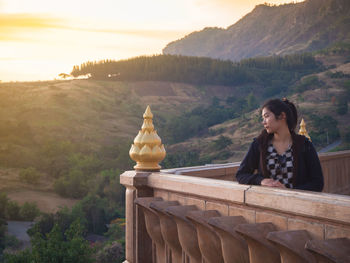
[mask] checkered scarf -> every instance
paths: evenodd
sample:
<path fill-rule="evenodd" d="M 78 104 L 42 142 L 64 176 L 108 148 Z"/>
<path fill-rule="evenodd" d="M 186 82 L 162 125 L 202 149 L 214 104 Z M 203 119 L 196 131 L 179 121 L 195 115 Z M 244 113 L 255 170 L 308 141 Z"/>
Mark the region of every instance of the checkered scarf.
<path fill-rule="evenodd" d="M 290 146 L 282 155 L 278 154 L 271 142 L 268 146 L 267 151 L 267 168 L 271 175 L 272 179 L 277 180 L 283 184 L 288 188 L 293 188 L 292 180 L 293 174 L 293 161 L 292 150 Z"/>

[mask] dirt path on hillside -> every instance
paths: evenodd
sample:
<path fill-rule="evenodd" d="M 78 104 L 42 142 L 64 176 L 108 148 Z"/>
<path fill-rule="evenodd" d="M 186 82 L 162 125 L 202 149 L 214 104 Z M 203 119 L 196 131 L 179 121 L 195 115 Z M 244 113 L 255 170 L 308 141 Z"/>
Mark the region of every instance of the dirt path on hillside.
<path fill-rule="evenodd" d="M 40 210 L 47 213 L 55 213 L 61 207 L 68 206 L 66 207 L 71 208 L 78 200 L 66 198 L 63 198 L 56 194 L 51 192 L 46 192 L 27 190 L 22 190 L 14 191 L 7 193 L 9 199 L 13 200 L 17 202 L 21 205 L 27 202 L 35 202 Z"/>

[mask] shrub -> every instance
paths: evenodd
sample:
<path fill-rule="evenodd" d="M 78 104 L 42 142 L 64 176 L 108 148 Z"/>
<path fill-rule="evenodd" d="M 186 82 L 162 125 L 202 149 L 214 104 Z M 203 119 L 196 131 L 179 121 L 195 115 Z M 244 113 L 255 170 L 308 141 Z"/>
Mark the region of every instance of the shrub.
<path fill-rule="evenodd" d="M 344 136 L 345 142 L 350 143 L 350 130 L 346 132 Z"/>
<path fill-rule="evenodd" d="M 31 221 L 32 221 L 40 214 L 40 210 L 38 209 L 36 204 L 35 203 L 31 203 L 25 202 L 21 208 L 20 209 L 20 216 L 22 220 Z"/>
<path fill-rule="evenodd" d="M 2 254 L 2 251 L 5 247 L 5 237 L 6 227 L 7 229 L 6 225 L 6 221 L 5 221 L 1 219 L 0 220 L 0 255 Z M 0 261 L 1 261 L 1 257 L 0 256 Z"/>
<path fill-rule="evenodd" d="M 4 193 L 0 193 L 0 219 L 4 219 L 6 216 L 6 208 L 8 203 L 8 199 L 6 194 Z"/>
<path fill-rule="evenodd" d="M 317 147 L 327 145 L 325 144 L 330 143 L 332 142 L 339 138 L 340 134 L 339 130 L 337 126 L 338 122 L 332 117 L 328 115 L 320 116 L 312 114 L 310 116 L 310 120 L 312 121 L 313 131 L 312 129 L 309 133 L 311 138 L 313 142 Z"/>
<path fill-rule="evenodd" d="M 36 224 L 31 228 L 27 230 L 28 235 L 32 237 L 35 233 L 39 233 L 43 235 L 47 234 L 48 233 L 52 230 L 53 227 L 55 222 L 54 219 L 54 215 L 52 214 L 42 214 L 42 215 Z"/>
<path fill-rule="evenodd" d="M 110 226 L 107 232 L 103 234 L 106 236 L 111 240 L 117 240 L 123 238 L 125 234 L 124 227 L 125 223 L 125 219 L 118 219 L 116 223 L 110 224 Z"/>
<path fill-rule="evenodd" d="M 20 252 L 16 254 L 5 254 L 5 261 L 3 262 L 10 263 L 29 263 L 33 262 L 33 257 L 31 252 L 29 249 L 25 249 L 25 250 Z"/>
<path fill-rule="evenodd" d="M 337 110 L 336 110 L 339 115 L 343 115 L 347 114 L 348 110 L 348 106 L 347 99 L 346 97 L 343 97 L 339 98 L 337 106 Z"/>
<path fill-rule="evenodd" d="M 6 211 L 7 217 L 10 220 L 19 220 L 21 219 L 20 212 L 20 207 L 17 202 L 11 201 L 9 201 L 7 205 Z"/>
<path fill-rule="evenodd" d="M 20 240 L 19 240 L 14 236 L 10 235 L 6 235 L 5 238 L 5 244 L 6 248 L 17 249 L 21 247 L 22 243 Z"/>
<path fill-rule="evenodd" d="M 221 135 L 220 136 L 216 141 L 215 139 L 213 143 L 214 149 L 219 150 L 221 150 L 227 147 L 227 146 L 232 144 L 232 140 L 229 138 L 225 136 Z"/>
<path fill-rule="evenodd" d="M 83 172 L 78 169 L 74 169 L 70 171 L 68 175 L 60 178 L 56 180 L 54 184 L 54 188 L 55 192 L 62 196 L 66 197 L 77 198 L 81 198 L 85 196 L 88 192 L 87 182 L 87 178 L 85 178 Z"/>
<path fill-rule="evenodd" d="M 31 167 L 27 168 L 20 171 L 19 176 L 21 180 L 27 183 L 36 184 L 39 180 L 41 176 L 41 175 L 35 168 Z"/>
<path fill-rule="evenodd" d="M 97 263 L 101 263 L 118 262 L 118 263 L 123 261 L 123 249 L 122 245 L 115 241 L 110 244 L 106 245 L 103 249 L 98 252 L 96 256 L 96 261 Z"/>

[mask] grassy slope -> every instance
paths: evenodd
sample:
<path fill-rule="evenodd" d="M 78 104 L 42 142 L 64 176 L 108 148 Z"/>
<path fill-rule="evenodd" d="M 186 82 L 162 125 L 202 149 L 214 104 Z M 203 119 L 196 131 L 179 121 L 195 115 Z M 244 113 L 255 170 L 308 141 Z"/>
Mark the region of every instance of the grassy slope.
<path fill-rule="evenodd" d="M 31 165 L 31 156 L 42 149 L 46 141 L 70 141 L 74 144 L 81 145 L 93 152 L 97 152 L 101 146 L 112 146 L 125 141 L 131 143 L 142 124 L 142 115 L 147 105 L 150 105 L 155 117 L 155 121 L 164 120 L 199 105 L 209 105 L 214 94 L 223 97 L 229 95 L 229 89 L 225 87 L 198 87 L 186 84 L 162 82 L 111 82 L 84 80 L 73 80 L 71 81 L 62 81 L 15 83 L 0 83 L 0 143 L 0 158 L 4 159 L 9 155 L 13 156 L 12 161 L 18 168 L 16 160 L 28 160 L 21 166 L 25 168 Z M 36 201 L 43 211 L 49 211 L 53 208 L 64 205 L 71 206 L 74 202 L 69 199 L 61 198 L 53 193 L 53 179 L 46 174 L 37 186 L 20 182 L 18 175 L 21 169 L 8 166 L 0 168 L 0 191 L 5 191 L 10 198 L 21 203 L 25 201 Z"/>
<path fill-rule="evenodd" d="M 95 146 L 115 138 L 133 138 L 142 123 L 142 115 L 147 105 L 149 105 L 157 118 L 165 118 L 179 114 L 196 106 L 210 103 L 213 94 L 224 97 L 229 94 L 229 89 L 225 87 L 217 87 L 206 90 L 188 84 L 161 82 L 111 82 L 83 80 L 68 81 L 20 83 L 0 83 L 0 117 L 3 122 L 24 123 L 28 124 L 34 133 L 35 140 L 39 142 L 42 137 L 63 138 L 90 143 Z M 6 136 L 2 136 L 1 141 L 6 144 Z"/>

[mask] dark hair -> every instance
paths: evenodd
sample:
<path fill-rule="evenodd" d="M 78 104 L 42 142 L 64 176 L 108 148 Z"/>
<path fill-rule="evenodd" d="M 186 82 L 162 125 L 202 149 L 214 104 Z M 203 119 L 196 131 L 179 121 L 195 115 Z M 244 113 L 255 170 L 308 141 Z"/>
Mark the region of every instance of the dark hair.
<path fill-rule="evenodd" d="M 286 119 L 288 127 L 291 133 L 294 133 L 297 125 L 298 115 L 297 110 L 294 104 L 284 97 L 282 100 L 278 99 L 273 99 L 266 101 L 263 105 L 261 109 L 266 108 L 274 114 L 276 118 L 280 116 L 283 111 L 286 115 Z"/>

